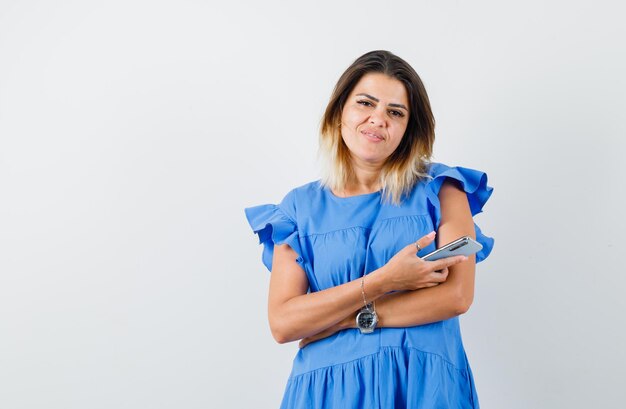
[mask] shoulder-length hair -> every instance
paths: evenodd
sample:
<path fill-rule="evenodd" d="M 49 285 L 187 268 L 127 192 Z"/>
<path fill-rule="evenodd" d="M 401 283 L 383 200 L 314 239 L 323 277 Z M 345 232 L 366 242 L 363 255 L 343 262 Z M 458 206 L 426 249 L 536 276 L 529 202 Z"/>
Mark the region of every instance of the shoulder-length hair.
<path fill-rule="evenodd" d="M 386 161 L 383 166 L 380 177 L 380 181 L 385 200 L 398 204 L 420 178 L 428 178 L 427 167 L 431 157 L 435 136 L 434 132 L 435 122 L 426 90 L 420 78 L 413 68 L 404 60 L 388 51 L 379 50 L 366 53 L 354 61 L 340 77 L 335 87 L 320 124 L 319 155 L 323 162 L 321 184 L 336 190 L 343 190 L 353 173 L 350 160 L 350 153 L 341 136 L 341 120 L 343 108 L 349 95 L 363 76 L 369 73 L 383 73 L 402 82 L 406 89 L 409 101 L 409 116 L 406 130 L 398 147 Z"/>

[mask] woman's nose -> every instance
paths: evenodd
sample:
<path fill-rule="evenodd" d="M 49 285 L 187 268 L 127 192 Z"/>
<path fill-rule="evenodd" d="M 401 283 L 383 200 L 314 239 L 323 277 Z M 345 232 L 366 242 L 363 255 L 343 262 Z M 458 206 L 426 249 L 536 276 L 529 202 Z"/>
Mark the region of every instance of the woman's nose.
<path fill-rule="evenodd" d="M 381 112 L 377 109 L 371 113 L 369 120 L 369 123 L 376 126 L 383 126 L 385 121 L 384 116 L 384 112 Z"/>

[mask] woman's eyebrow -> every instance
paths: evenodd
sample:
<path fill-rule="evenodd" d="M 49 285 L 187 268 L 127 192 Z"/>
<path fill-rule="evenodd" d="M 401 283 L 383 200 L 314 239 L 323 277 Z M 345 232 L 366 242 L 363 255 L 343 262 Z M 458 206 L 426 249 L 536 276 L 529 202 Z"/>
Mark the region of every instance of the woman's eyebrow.
<path fill-rule="evenodd" d="M 360 94 L 356 94 L 356 96 L 364 96 L 377 102 L 379 102 L 379 99 L 368 94 L 364 93 L 358 93 Z M 402 104 L 391 103 L 387 105 L 391 107 L 396 107 L 401 108 L 407 111 L 408 111 L 408 108 Z"/>

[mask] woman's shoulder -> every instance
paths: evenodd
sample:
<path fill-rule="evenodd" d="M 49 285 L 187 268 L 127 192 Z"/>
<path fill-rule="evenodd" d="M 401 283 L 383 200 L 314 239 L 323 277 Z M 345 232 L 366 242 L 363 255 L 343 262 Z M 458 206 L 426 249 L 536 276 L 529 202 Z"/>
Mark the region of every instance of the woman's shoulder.
<path fill-rule="evenodd" d="M 426 165 L 426 171 L 429 176 L 429 177 L 434 178 L 443 173 L 450 170 L 451 169 L 455 168 L 457 166 L 452 166 L 444 163 L 438 162 L 428 162 Z"/>
<path fill-rule="evenodd" d="M 319 203 L 323 192 L 323 187 L 320 180 L 315 180 L 296 187 L 290 190 L 284 197 L 278 206 L 294 220 L 298 219 L 297 215 L 304 210 L 309 208 L 311 203 Z"/>
<path fill-rule="evenodd" d="M 437 162 L 428 162 L 426 165 L 426 171 L 429 176 L 434 179 L 438 177 L 442 177 L 455 176 L 458 178 L 459 176 L 482 175 L 487 174 L 484 171 L 473 168 L 465 167 L 466 166 L 453 165 Z"/>
<path fill-rule="evenodd" d="M 402 202 L 403 205 L 407 205 L 412 207 L 415 206 L 415 202 L 424 199 L 424 189 L 428 189 L 432 187 L 432 182 L 440 175 L 453 167 L 446 164 L 438 162 L 426 162 L 423 167 L 423 171 L 415 181 Z"/>
<path fill-rule="evenodd" d="M 318 179 L 293 188 L 288 194 L 297 195 L 302 195 L 307 196 L 320 194 L 324 190 L 320 180 Z"/>

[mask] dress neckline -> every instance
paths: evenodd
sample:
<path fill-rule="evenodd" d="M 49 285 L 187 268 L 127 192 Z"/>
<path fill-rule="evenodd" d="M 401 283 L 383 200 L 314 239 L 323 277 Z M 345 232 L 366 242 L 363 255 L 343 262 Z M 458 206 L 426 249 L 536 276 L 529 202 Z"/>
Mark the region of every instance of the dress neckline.
<path fill-rule="evenodd" d="M 365 200 L 370 198 L 375 197 L 380 195 L 383 189 L 373 192 L 344 197 L 341 197 L 334 194 L 330 188 L 326 186 L 322 186 L 322 188 L 326 193 L 330 197 L 337 201 L 352 201 Z"/>

